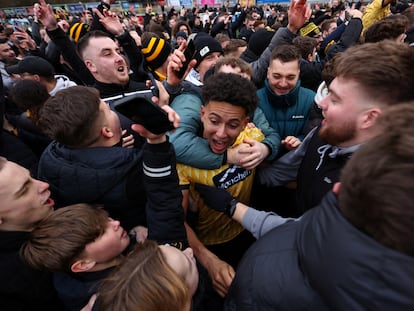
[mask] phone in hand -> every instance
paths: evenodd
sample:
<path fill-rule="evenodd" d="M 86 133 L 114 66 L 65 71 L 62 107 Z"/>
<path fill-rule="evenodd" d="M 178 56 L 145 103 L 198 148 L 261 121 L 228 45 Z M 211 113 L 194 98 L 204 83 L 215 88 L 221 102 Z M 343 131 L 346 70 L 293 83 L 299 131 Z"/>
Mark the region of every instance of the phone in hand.
<path fill-rule="evenodd" d="M 152 95 L 159 98 L 159 89 L 156 83 L 156 81 L 153 74 L 150 72 L 148 72 L 148 75 L 151 81 L 151 85 L 150 89 L 152 93 Z"/>
<path fill-rule="evenodd" d="M 174 129 L 173 123 L 169 121 L 167 112 L 162 109 L 150 100 L 141 94 L 134 94 L 114 101 L 111 104 L 114 110 L 125 116 L 134 122 L 142 125 L 149 131 L 154 134 L 161 134 Z"/>
<path fill-rule="evenodd" d="M 177 77 L 181 79 L 183 76 L 188 67 L 189 63 L 194 57 L 197 51 L 195 47 L 194 40 L 196 33 L 189 35 L 186 43 L 186 47 L 184 51 L 185 61 L 179 71 L 176 72 Z"/>

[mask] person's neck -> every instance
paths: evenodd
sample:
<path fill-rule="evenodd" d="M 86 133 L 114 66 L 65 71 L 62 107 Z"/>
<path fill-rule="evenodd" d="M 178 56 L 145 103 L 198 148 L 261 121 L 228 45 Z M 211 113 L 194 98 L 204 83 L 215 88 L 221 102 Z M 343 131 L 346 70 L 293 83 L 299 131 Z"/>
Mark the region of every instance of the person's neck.
<path fill-rule="evenodd" d="M 46 82 L 44 83 L 47 89 L 48 93 L 50 93 L 55 87 L 57 83 L 57 82 L 58 81 L 54 80 L 51 82 Z"/>
<path fill-rule="evenodd" d="M 354 139 L 338 144 L 337 143 L 337 147 L 342 148 L 349 148 L 363 144 L 369 141 L 376 136 L 381 133 L 373 129 L 371 130 L 364 131 L 358 134 Z"/>
<path fill-rule="evenodd" d="M 1 223 L 0 226 L 0 231 L 19 232 L 30 232 L 33 230 L 34 226 L 34 224 L 30 226 L 21 226 L 13 224 L 7 224 Z"/>
<path fill-rule="evenodd" d="M 94 143 L 89 145 L 88 147 L 111 147 L 118 146 L 120 142 L 120 139 L 115 138 L 111 137 L 113 138 L 102 138 L 97 141 Z M 122 147 L 122 144 L 121 145 Z"/>

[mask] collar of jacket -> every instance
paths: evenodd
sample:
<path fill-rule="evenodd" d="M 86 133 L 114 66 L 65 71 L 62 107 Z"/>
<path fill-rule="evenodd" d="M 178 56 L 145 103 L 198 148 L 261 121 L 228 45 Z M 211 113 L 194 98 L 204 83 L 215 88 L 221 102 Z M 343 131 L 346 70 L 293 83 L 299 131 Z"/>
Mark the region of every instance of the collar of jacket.
<path fill-rule="evenodd" d="M 265 81 L 265 86 L 266 94 L 272 106 L 274 106 L 277 108 L 286 108 L 290 106 L 295 105 L 299 93 L 300 85 L 300 80 L 298 79 L 297 83 L 294 89 L 291 90 L 288 94 L 282 95 L 278 95 L 273 92 L 270 88 L 269 83 L 267 78 Z"/>

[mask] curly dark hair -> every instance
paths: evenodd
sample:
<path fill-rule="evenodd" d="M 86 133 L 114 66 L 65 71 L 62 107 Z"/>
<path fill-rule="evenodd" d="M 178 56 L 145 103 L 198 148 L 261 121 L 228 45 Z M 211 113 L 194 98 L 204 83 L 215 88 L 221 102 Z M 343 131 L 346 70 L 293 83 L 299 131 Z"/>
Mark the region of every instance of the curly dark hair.
<path fill-rule="evenodd" d="M 219 101 L 229 103 L 232 105 L 239 106 L 245 109 L 248 115 L 255 110 L 258 104 L 258 98 L 256 92 L 257 90 L 253 82 L 236 74 L 224 73 L 218 73 L 207 80 L 202 89 L 202 96 L 204 105 L 207 105 L 211 101 Z"/>
<path fill-rule="evenodd" d="M 12 101 L 23 111 L 30 110 L 30 119 L 32 119 L 34 123 L 37 123 L 38 117 L 38 113 L 41 108 L 46 101 L 50 96 L 47 89 L 44 85 L 37 81 L 33 80 L 18 80 L 10 90 L 9 95 Z"/>

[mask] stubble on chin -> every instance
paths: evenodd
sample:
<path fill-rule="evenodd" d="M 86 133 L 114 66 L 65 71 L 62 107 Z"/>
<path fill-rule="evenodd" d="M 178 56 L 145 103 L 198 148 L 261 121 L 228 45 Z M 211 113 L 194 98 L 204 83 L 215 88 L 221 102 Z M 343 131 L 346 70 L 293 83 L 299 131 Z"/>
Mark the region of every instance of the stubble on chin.
<path fill-rule="evenodd" d="M 319 131 L 319 137 L 327 143 L 334 146 L 339 146 L 344 143 L 345 143 L 354 139 L 356 135 L 356 129 L 355 124 L 347 123 L 340 127 L 335 128 L 327 126 L 322 126 Z"/>

